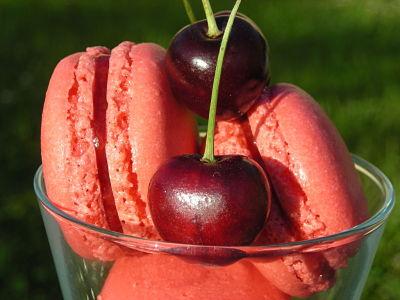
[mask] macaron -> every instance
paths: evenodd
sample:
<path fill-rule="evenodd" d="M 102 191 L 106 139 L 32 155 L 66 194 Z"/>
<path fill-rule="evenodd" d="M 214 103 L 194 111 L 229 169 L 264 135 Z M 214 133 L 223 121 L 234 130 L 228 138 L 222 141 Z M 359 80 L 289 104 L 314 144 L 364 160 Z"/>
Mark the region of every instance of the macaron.
<path fill-rule="evenodd" d="M 153 225 L 147 203 L 148 186 L 151 178 L 160 165 L 169 158 L 182 154 L 195 153 L 197 148 L 197 132 L 195 120 L 192 114 L 175 100 L 170 89 L 165 72 L 164 66 L 165 50 L 156 44 L 145 43 L 136 45 L 131 42 L 123 42 L 111 51 L 107 90 L 108 107 L 107 112 L 107 138 L 106 149 L 111 185 L 118 214 L 124 233 L 147 238 L 160 239 Z"/>
<path fill-rule="evenodd" d="M 367 215 L 366 201 L 350 155 L 337 130 L 317 103 L 306 93 L 294 85 L 278 84 L 267 89 L 246 116 L 240 120 L 218 122 L 215 137 L 217 154 L 243 154 L 248 155 L 258 162 L 266 171 L 274 191 L 270 216 L 255 243 L 259 245 L 275 244 L 309 239 L 329 235 L 351 228 L 366 219 Z M 253 263 L 267 279 L 284 292 L 293 296 L 306 297 L 316 292 L 326 290 L 334 284 L 335 270 L 346 265 L 348 258 L 355 253 L 356 243 L 344 246 L 313 252 L 288 255 L 276 258 L 252 259 Z"/>
<path fill-rule="evenodd" d="M 96 120 L 105 118 L 105 111 L 107 106 L 106 95 L 106 88 L 110 51 L 103 47 L 91 47 L 84 52 L 70 55 L 59 62 L 54 71 L 49 84 L 43 109 L 41 135 L 41 148 L 43 167 L 43 172 L 47 194 L 51 201 L 65 212 L 78 219 L 92 225 L 120 232 L 122 228 L 113 201 L 107 170 L 100 162 L 105 160 L 104 144 L 98 146 L 96 140 L 106 136 L 105 126 L 101 126 Z M 104 252 L 103 241 L 74 226 L 68 222 L 64 221 L 60 223 L 64 231 L 65 238 L 77 253 L 86 258 L 95 258 L 100 257 L 106 260 L 119 255 L 119 247 L 108 247 Z"/>
<path fill-rule="evenodd" d="M 368 218 L 367 202 L 358 176 L 348 150 L 338 131 L 322 109 L 312 97 L 296 86 L 289 84 L 277 84 L 266 91 L 248 114 L 249 123 L 254 140 L 282 208 L 299 238 L 303 240 L 326 236 L 346 230 L 359 224 Z M 347 256 L 343 251 L 352 253 L 351 248 L 336 248 L 324 255 L 334 269 L 346 266 Z"/>
<path fill-rule="evenodd" d="M 263 299 L 270 300 L 290 300 L 289 296 L 285 294 L 268 282 L 250 262 L 239 262 L 228 266 L 218 267 L 186 262 L 176 256 L 157 254 L 151 254 L 139 257 L 125 257 L 117 260 L 112 267 L 97 300 L 132 299 L 160 299 L 183 300 L 189 299 L 204 300 L 208 299 L 229 300 L 240 300 L 244 299 L 253 300 Z"/>
<path fill-rule="evenodd" d="M 268 280 L 270 282 L 282 291 L 292 296 L 305 297 L 310 295 L 315 292 L 319 292 L 327 289 L 333 285 L 335 272 L 329 265 L 322 255 L 316 254 L 298 254 L 289 256 L 256 258 L 246 259 L 255 265 Z M 215 133 L 215 151 L 217 155 L 236 154 L 245 155 L 252 158 L 264 167 L 259 151 L 256 147 L 247 116 L 240 119 L 227 121 L 218 121 Z M 273 193 L 271 200 L 271 206 L 270 213 L 264 228 L 252 245 L 266 245 L 291 242 L 297 240 L 292 232 L 291 225 L 282 211 L 275 193 Z"/>
<path fill-rule="evenodd" d="M 44 180 L 49 199 L 63 211 L 86 223 L 110 230 L 126 233 L 140 237 L 158 238 L 147 210 L 147 186 L 153 173 L 164 160 L 182 153 L 194 153 L 196 149 L 197 134 L 194 117 L 177 103 L 173 97 L 167 84 L 163 63 L 165 50 L 154 44 L 135 44 L 125 41 L 111 52 L 106 47 L 90 47 L 84 52 L 71 55 L 62 60 L 56 67 L 49 83 L 42 115 L 41 146 Z M 88 230 L 59 219 L 66 241 L 78 255 L 89 259 L 112 260 L 123 254 L 121 248 Z"/>

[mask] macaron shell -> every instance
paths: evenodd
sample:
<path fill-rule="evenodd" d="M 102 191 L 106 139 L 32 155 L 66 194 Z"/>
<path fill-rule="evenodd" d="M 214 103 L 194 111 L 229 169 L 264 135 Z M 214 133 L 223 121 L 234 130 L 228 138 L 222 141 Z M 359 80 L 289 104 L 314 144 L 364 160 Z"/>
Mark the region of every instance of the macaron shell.
<path fill-rule="evenodd" d="M 321 254 L 317 253 L 288 255 L 277 257 L 258 259 L 245 259 L 255 265 L 261 273 L 273 284 L 282 291 L 290 295 L 300 297 L 307 297 L 313 293 L 322 291 L 327 289 L 333 285 L 335 273 Z M 242 154 L 246 155 L 258 161 L 262 167 L 263 165 L 258 149 L 254 148 L 254 143 L 252 133 L 247 119 L 243 118 L 239 120 L 221 121 L 217 122 L 217 129 L 215 135 L 215 153 L 219 155 Z M 298 239 L 291 229 L 292 224 L 288 222 L 286 216 L 284 215 L 275 195 L 273 195 L 271 203 L 271 210 L 264 229 L 256 239 L 253 244 L 258 245 L 265 245 L 279 243 L 291 242 Z"/>
<path fill-rule="evenodd" d="M 129 106 L 132 101 L 132 89 L 130 80 L 132 69 L 132 60 L 130 53 L 134 43 L 130 42 L 124 42 L 112 50 L 110 60 L 107 89 L 107 101 L 108 105 L 107 114 L 107 136 L 106 151 L 109 170 L 110 180 L 117 210 L 124 233 L 135 233 L 143 238 L 148 234 L 146 231 L 149 226 L 145 214 L 145 204 L 138 193 L 138 181 L 136 173 L 132 169 L 132 149 L 129 141 L 128 130 Z"/>
<path fill-rule="evenodd" d="M 74 211 L 74 205 L 72 200 L 69 196 L 69 183 L 65 176 L 60 176 L 60 174 L 65 174 L 67 166 L 66 162 L 71 153 L 70 145 L 71 136 L 69 127 L 66 117 L 69 106 L 68 102 L 69 92 L 75 84 L 75 70 L 82 53 L 76 53 L 65 58 L 59 62 L 54 71 L 49 84 L 43 109 L 41 131 L 41 151 L 43 166 L 43 170 L 47 193 L 51 200 L 59 206 L 68 211 Z"/>
<path fill-rule="evenodd" d="M 142 44 L 136 45 L 130 42 L 124 42 L 113 49 L 110 60 L 107 98 L 109 106 L 107 113 L 108 138 L 106 150 L 109 165 L 110 177 L 117 209 L 125 233 L 148 238 L 159 238 L 152 222 L 147 204 L 147 190 L 151 178 L 159 166 L 170 157 L 187 153 L 195 153 L 197 137 L 195 121 L 193 115 L 179 105 L 173 97 L 166 78 L 164 67 L 165 50 L 156 44 Z"/>
<path fill-rule="evenodd" d="M 248 114 L 249 121 L 253 136 L 284 212 L 289 218 L 301 239 L 307 239 L 329 235 L 351 228 L 366 219 L 367 215 L 366 201 L 362 191 L 361 185 L 348 151 L 342 139 L 334 126 L 320 107 L 309 95 L 300 89 L 290 84 L 279 84 L 269 88 Z M 327 257 L 333 267 L 337 268 L 344 265 L 347 257 L 339 253 L 335 254 L 330 253 Z"/>
<path fill-rule="evenodd" d="M 164 62 L 166 50 L 155 44 L 140 44 L 132 49 L 132 64 L 134 68 L 133 91 L 133 105 L 129 106 L 131 116 L 129 130 L 130 139 L 135 155 L 133 161 L 133 168 L 138 171 L 139 186 L 137 191 L 147 200 L 148 184 L 151 178 L 160 165 L 172 156 L 195 153 L 197 145 L 197 134 L 196 123 L 193 114 L 179 104 L 172 95 L 165 72 Z"/>
<path fill-rule="evenodd" d="M 43 110 L 41 140 L 43 170 L 47 193 L 52 202 L 66 212 L 83 221 L 104 228 L 117 230 L 119 223 L 115 209 L 110 211 L 110 204 L 114 200 L 106 198 L 112 195 L 101 187 L 100 181 L 108 176 L 97 165 L 100 154 L 97 150 L 93 142 L 98 131 L 93 121 L 96 115 L 101 112 L 105 104 L 105 90 L 96 88 L 98 84 L 103 85 L 107 75 L 109 50 L 103 47 L 88 48 L 86 52 L 74 54 L 63 59 L 56 67 L 50 81 Z M 70 245 L 77 253 L 86 258 L 97 258 L 105 260 L 111 259 L 119 251 L 107 251 L 103 241 L 93 237 L 82 231 L 70 229 L 68 224 L 64 222 L 60 224 Z"/>
<path fill-rule="evenodd" d="M 217 267 L 185 262 L 179 258 L 171 255 L 155 255 L 152 254 L 140 257 L 127 257 L 117 260 L 111 270 L 100 294 L 97 300 L 132 299 L 147 299 L 151 300 L 161 299 L 170 300 L 191 299 L 200 300 L 204 299 L 229 300 L 255 299 L 272 300 L 287 300 L 291 298 L 277 289 L 262 276 L 253 265 L 245 262 L 239 262 L 229 266 Z"/>

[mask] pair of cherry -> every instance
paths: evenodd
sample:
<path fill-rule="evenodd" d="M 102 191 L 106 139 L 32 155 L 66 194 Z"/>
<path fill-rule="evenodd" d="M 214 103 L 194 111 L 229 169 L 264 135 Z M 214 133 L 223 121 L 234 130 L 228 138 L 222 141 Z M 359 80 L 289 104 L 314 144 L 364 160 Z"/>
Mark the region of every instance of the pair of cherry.
<path fill-rule="evenodd" d="M 251 243 L 264 226 L 269 207 L 270 189 L 264 172 L 258 164 L 244 156 L 225 156 L 213 157 L 213 138 L 215 119 L 230 119 L 239 117 L 246 113 L 269 82 L 268 47 L 265 38 L 253 21 L 241 14 L 235 15 L 238 5 L 234 7 L 235 12 L 229 20 L 230 12 L 223 12 L 213 15 L 208 2 L 204 0 L 207 20 L 197 22 L 185 27 L 176 34 L 169 47 L 166 58 L 166 68 L 172 90 L 178 100 L 200 116 L 207 117 L 210 109 L 208 134 L 205 155 L 189 155 L 172 158 L 159 168 L 149 185 L 149 202 L 151 214 L 155 225 L 163 239 L 174 242 L 208 245 L 246 245 Z M 219 54 L 224 44 L 223 38 L 230 37 L 225 56 Z M 222 71 L 219 82 L 214 83 L 218 68 Z M 226 37 L 218 29 L 227 30 Z M 211 97 L 218 98 L 218 106 L 215 99 L 210 104 Z"/>

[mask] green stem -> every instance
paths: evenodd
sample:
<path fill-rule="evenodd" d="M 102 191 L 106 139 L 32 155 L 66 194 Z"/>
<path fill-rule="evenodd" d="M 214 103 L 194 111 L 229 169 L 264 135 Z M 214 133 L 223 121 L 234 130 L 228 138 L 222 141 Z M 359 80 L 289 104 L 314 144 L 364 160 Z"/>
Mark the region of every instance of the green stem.
<path fill-rule="evenodd" d="M 190 3 L 189 0 L 183 0 L 183 3 L 188 17 L 191 23 L 192 24 L 196 22 L 197 21 L 193 11 Z"/>
<path fill-rule="evenodd" d="M 209 0 L 202 0 L 203 5 L 207 20 L 208 25 L 208 29 L 207 36 L 211 38 L 215 38 L 221 35 L 222 33 L 219 29 L 217 25 Z"/>
<path fill-rule="evenodd" d="M 219 50 L 213 84 L 211 100 L 209 113 L 207 133 L 205 151 L 202 160 L 211 163 L 215 162 L 214 153 L 214 136 L 216 117 L 217 104 L 218 98 L 219 88 L 220 78 L 221 80 L 222 67 L 227 45 L 235 17 L 240 5 L 241 0 L 237 0 L 234 7 L 231 12 L 222 38 L 221 45 Z"/>

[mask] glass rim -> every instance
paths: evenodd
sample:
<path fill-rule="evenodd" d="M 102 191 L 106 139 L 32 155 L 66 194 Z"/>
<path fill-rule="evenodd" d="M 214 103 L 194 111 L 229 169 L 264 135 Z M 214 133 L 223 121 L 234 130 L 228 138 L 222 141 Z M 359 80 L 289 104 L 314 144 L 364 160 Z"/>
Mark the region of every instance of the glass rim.
<path fill-rule="evenodd" d="M 357 171 L 365 175 L 378 186 L 385 198 L 379 209 L 369 218 L 363 222 L 351 228 L 327 236 L 304 240 L 280 243 L 261 245 L 233 246 L 215 246 L 187 244 L 148 239 L 122 233 L 103 228 L 84 222 L 65 212 L 52 203 L 47 196 L 43 179 L 42 166 L 39 167 L 34 176 L 34 189 L 37 197 L 42 205 L 52 213 L 66 221 L 90 231 L 103 235 L 112 239 L 122 239 L 124 244 L 128 241 L 139 243 L 141 245 L 153 245 L 156 249 L 176 247 L 201 248 L 212 248 L 214 251 L 216 248 L 246 251 L 268 250 L 273 251 L 287 249 L 309 248 L 317 245 L 333 243 L 357 236 L 364 236 L 368 235 L 376 230 L 384 224 L 393 209 L 395 201 L 393 185 L 384 173 L 371 163 L 356 155 L 352 154 L 352 158 Z"/>

